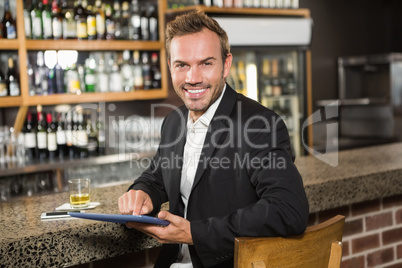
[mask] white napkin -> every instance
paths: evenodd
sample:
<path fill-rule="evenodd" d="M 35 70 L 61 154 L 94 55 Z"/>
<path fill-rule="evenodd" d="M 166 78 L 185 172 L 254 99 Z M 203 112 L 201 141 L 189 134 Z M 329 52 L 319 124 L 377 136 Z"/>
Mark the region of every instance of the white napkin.
<path fill-rule="evenodd" d="M 60 206 L 55 209 L 57 211 L 68 211 L 75 210 L 73 211 L 79 210 L 83 210 L 92 209 L 100 205 L 100 202 L 89 202 L 88 206 L 80 208 L 73 208 L 70 203 L 66 203 Z"/>

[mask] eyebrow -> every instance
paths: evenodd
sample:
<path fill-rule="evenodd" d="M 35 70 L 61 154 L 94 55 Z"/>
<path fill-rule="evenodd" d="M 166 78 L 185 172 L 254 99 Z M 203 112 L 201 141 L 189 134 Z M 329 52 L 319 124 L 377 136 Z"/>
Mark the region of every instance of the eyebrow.
<path fill-rule="evenodd" d="M 204 63 L 210 60 L 216 60 L 216 58 L 212 56 L 210 57 L 208 57 L 200 61 L 200 63 Z M 172 63 L 175 64 L 187 64 L 187 62 L 179 60 L 176 60 Z"/>

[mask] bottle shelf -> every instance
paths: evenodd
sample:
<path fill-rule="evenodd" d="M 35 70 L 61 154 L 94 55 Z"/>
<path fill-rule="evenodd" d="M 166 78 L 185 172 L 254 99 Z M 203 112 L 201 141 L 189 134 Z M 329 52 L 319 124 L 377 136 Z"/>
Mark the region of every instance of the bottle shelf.
<path fill-rule="evenodd" d="M 122 40 L 26 40 L 26 48 L 29 50 L 68 50 L 91 51 L 101 51 L 112 50 L 116 51 L 129 50 L 160 50 L 163 46 L 162 42 L 156 41 L 144 41 Z"/>
<path fill-rule="evenodd" d="M 309 17 L 311 12 L 307 9 L 282 9 L 260 8 L 240 8 L 230 7 L 232 8 L 212 6 L 208 7 L 203 5 L 195 5 L 193 6 L 188 6 L 183 8 L 175 9 L 167 9 L 164 14 L 174 14 L 183 12 L 187 12 L 193 10 L 198 10 L 203 11 L 206 13 L 233 14 L 246 15 L 260 15 L 283 16 L 288 16 Z"/>
<path fill-rule="evenodd" d="M 21 96 L 17 96 L 13 97 L 7 96 L 9 97 L 1 97 L 0 100 L 0 107 L 17 107 L 23 104 L 23 100 Z"/>
<path fill-rule="evenodd" d="M 18 39 L 1 39 L 0 44 L 0 50 L 18 50 L 19 46 L 19 42 Z"/>
<path fill-rule="evenodd" d="M 27 105 L 32 106 L 40 104 L 43 105 L 53 105 L 69 103 L 80 103 L 103 102 L 116 102 L 123 101 L 140 100 L 161 99 L 167 97 L 167 91 L 162 89 L 151 89 L 149 90 L 140 90 L 128 92 L 124 92 L 88 93 L 83 93 L 79 95 L 73 94 L 55 94 L 44 96 L 31 96 L 26 99 Z"/>

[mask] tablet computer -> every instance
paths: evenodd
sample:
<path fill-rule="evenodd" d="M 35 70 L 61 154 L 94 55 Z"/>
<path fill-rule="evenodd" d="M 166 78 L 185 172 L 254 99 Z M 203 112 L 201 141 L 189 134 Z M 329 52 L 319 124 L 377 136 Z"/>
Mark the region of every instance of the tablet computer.
<path fill-rule="evenodd" d="M 149 216 L 143 215 L 132 215 L 110 214 L 88 213 L 68 212 L 68 214 L 72 217 L 101 221 L 120 223 L 135 222 L 152 224 L 159 225 L 167 226 L 171 222 L 164 220 L 162 220 L 156 217 Z"/>

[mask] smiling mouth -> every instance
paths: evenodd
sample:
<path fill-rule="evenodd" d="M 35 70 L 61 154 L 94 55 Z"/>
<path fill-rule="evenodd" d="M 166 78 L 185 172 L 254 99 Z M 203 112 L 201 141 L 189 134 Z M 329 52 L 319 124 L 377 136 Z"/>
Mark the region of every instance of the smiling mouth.
<path fill-rule="evenodd" d="M 202 88 L 204 89 L 184 89 L 191 94 L 199 94 L 204 92 L 208 89 L 206 88 Z"/>

